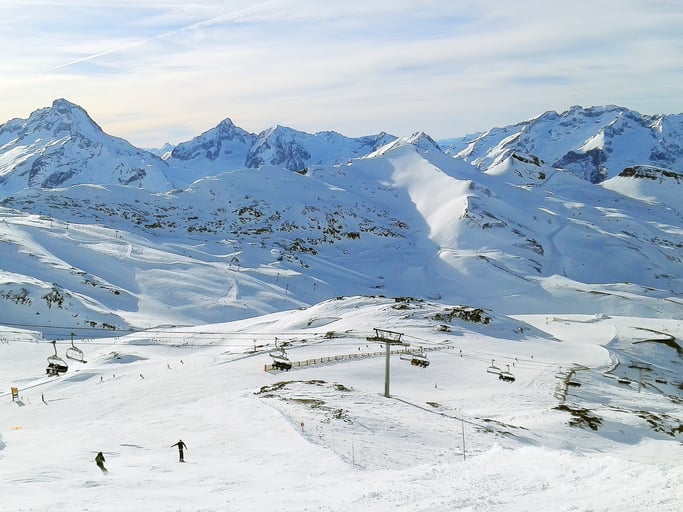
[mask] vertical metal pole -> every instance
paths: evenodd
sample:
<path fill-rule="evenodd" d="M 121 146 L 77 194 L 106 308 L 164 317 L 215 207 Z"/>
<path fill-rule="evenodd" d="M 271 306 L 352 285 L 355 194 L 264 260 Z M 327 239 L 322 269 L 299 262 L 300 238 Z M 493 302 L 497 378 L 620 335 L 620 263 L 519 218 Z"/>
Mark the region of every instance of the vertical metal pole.
<path fill-rule="evenodd" d="M 353 436 L 351 440 L 352 446 L 352 467 L 355 467 L 355 450 Z"/>
<path fill-rule="evenodd" d="M 464 423 L 464 418 L 461 418 L 462 437 L 463 455 L 463 460 L 467 459 L 466 458 L 465 447 L 465 442 Z"/>
<path fill-rule="evenodd" d="M 385 376 L 385 390 L 384 397 L 390 397 L 390 347 L 391 345 L 387 342 L 385 342 L 386 348 Z"/>

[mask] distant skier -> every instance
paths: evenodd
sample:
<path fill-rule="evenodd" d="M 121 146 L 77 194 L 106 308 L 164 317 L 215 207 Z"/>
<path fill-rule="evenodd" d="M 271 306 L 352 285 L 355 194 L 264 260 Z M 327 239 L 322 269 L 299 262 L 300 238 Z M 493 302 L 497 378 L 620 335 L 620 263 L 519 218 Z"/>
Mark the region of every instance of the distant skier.
<path fill-rule="evenodd" d="M 107 474 L 108 470 L 104 467 L 105 458 L 102 453 L 103 452 L 98 452 L 98 453 L 95 458 L 95 461 L 98 467 L 99 467 L 103 474 Z"/>
<path fill-rule="evenodd" d="M 176 446 L 178 447 L 179 453 L 179 462 L 185 462 L 184 459 L 184 450 L 188 448 L 181 438 L 176 444 L 171 445 L 171 447 Z"/>

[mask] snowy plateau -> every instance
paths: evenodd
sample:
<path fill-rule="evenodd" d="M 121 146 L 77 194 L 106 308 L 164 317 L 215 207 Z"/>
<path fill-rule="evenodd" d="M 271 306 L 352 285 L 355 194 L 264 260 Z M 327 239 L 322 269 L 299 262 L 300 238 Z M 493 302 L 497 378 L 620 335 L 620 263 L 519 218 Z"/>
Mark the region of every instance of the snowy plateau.
<path fill-rule="evenodd" d="M 682 307 L 683 209 L 683 115 L 644 115 L 619 106 L 575 107 L 483 133 L 436 141 L 426 133 L 398 136 L 382 133 L 353 139 L 332 131 L 310 134 L 279 125 L 254 135 L 227 120 L 189 141 L 155 150 L 138 148 L 103 131 L 80 106 L 59 98 L 50 106 L 0 125 L 0 510 L 5 511 L 564 511 L 680 511 L 683 507 Z M 178 439 L 187 445 L 184 464 L 178 462 Z M 105 456 L 106 475 L 94 463 L 99 451 Z"/>

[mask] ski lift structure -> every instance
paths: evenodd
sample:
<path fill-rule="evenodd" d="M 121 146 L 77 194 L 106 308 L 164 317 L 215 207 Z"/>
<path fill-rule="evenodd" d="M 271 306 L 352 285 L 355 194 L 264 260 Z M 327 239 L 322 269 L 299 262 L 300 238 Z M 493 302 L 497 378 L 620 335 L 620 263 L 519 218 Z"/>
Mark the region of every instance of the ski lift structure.
<path fill-rule="evenodd" d="M 501 374 L 502 370 L 501 368 L 495 365 L 495 360 L 492 359 L 491 365 L 486 369 L 487 373 L 493 374 L 498 376 Z"/>
<path fill-rule="evenodd" d="M 47 359 L 48 361 L 48 365 L 46 369 L 46 373 L 51 376 L 57 376 L 61 373 L 66 373 L 68 370 L 68 365 L 63 359 L 58 356 L 56 346 L 56 341 L 52 341 L 53 346 L 54 350 L 54 355 L 50 355 Z"/>
<path fill-rule="evenodd" d="M 292 364 L 285 351 L 283 347 L 278 347 L 278 341 L 276 337 L 275 341 L 275 345 L 276 349 L 270 352 L 269 354 L 273 360 L 272 366 L 274 369 L 286 371 L 290 370 L 292 368 Z"/>
<path fill-rule="evenodd" d="M 406 347 L 411 344 L 402 340 L 403 333 L 385 329 L 378 328 L 374 328 L 375 335 L 365 338 L 369 341 L 373 341 L 383 343 L 386 347 L 385 370 L 385 385 L 384 396 L 388 398 L 390 395 L 390 364 L 391 346 L 400 345 Z"/>
<path fill-rule="evenodd" d="M 564 382 L 567 386 L 572 387 L 581 387 L 581 383 L 572 377 L 574 376 L 575 370 L 571 370 L 568 372 L 563 371 L 561 366 L 558 371 L 555 375 L 556 378 Z"/>
<path fill-rule="evenodd" d="M 507 370 L 503 371 L 501 371 L 498 378 L 502 381 L 510 383 L 514 382 L 516 379 L 512 373 L 511 374 L 509 365 L 505 365 L 507 366 Z"/>
<path fill-rule="evenodd" d="M 71 347 L 68 347 L 66 351 L 66 358 L 74 360 L 83 363 L 88 362 L 84 360 L 84 354 L 82 350 L 74 345 L 74 333 L 71 333 Z"/>
<path fill-rule="evenodd" d="M 378 328 L 374 328 L 375 335 L 373 336 L 366 337 L 367 341 L 372 341 L 381 342 L 390 345 L 395 345 L 410 346 L 410 343 L 402 340 L 403 334 L 399 332 Z"/>
<path fill-rule="evenodd" d="M 514 382 L 516 379 L 510 371 L 510 366 L 506 364 L 507 370 L 504 370 L 495 364 L 495 360 L 492 360 L 491 365 L 487 367 L 486 372 L 495 375 L 497 375 L 499 380 L 510 383 Z"/>
<path fill-rule="evenodd" d="M 400 354 L 400 359 L 410 361 L 411 365 L 414 366 L 425 368 L 429 366 L 430 362 L 426 355 L 422 350 L 419 352 L 407 352 Z"/>

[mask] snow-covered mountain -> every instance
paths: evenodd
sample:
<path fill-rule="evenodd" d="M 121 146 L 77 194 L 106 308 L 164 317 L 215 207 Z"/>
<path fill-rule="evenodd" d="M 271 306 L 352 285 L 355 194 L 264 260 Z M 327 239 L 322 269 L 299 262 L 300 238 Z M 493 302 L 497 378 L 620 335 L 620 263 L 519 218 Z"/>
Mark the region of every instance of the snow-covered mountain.
<path fill-rule="evenodd" d="M 37 110 L 26 119 L 13 119 L 0 126 L 0 197 L 28 188 L 52 189 L 84 184 L 105 185 L 115 184 L 135 186 L 161 192 L 185 187 L 198 179 L 241 168 L 257 169 L 265 165 L 300 171 L 315 165 L 332 165 L 363 156 L 396 139 L 385 133 L 356 138 L 349 138 L 335 132 L 306 133 L 280 126 L 253 135 L 236 126 L 227 118 L 216 126 L 191 140 L 174 146 L 167 145 L 159 149 L 137 149 L 124 140 L 104 133 L 83 108 L 63 99 L 57 99 L 52 106 Z"/>
<path fill-rule="evenodd" d="M 97 184 L 120 184 L 148 188 L 154 190 L 170 188 L 170 183 L 165 176 L 166 164 L 152 153 L 136 148 L 125 140 L 105 134 L 81 107 L 59 98 L 49 107 L 40 109 L 32 113 L 28 119 L 14 119 L 0 125 L 0 195 L 5 196 L 27 188 L 46 188 L 51 189 L 84 183 Z"/>
<path fill-rule="evenodd" d="M 504 314 L 539 312 L 630 314 L 670 317 L 680 310 L 683 241 L 680 173 L 650 165 L 632 166 L 596 185 L 533 155 L 505 149 L 484 169 L 442 151 L 440 145 L 425 133 L 398 138 L 384 134 L 352 140 L 331 132 L 312 135 L 280 127 L 253 136 L 226 121 L 194 140 L 176 147 L 165 161 L 103 134 L 82 109 L 59 99 L 53 107 L 34 113 L 28 121 L 11 121 L 3 126 L 5 183 L 2 187 L 0 234 L 2 238 L 0 323 L 41 324 L 45 333 L 62 328 L 124 329 L 162 324 L 192 324 L 237 319 L 311 304 L 333 296 L 374 294 L 417 297 L 488 308 Z M 53 170 L 49 156 L 62 146 L 61 156 L 77 155 L 71 165 L 87 171 L 73 174 L 67 181 L 47 180 L 19 188 L 27 160 L 17 157 L 20 146 L 50 177 L 62 172 L 61 159 Z M 143 155 L 150 163 L 139 180 L 121 184 L 112 153 L 124 162 Z M 606 108 L 605 113 L 623 113 L 623 109 Z M 582 131 L 564 120 L 567 130 Z M 191 186 L 175 188 L 186 180 Z"/>
<path fill-rule="evenodd" d="M 645 115 L 617 106 L 583 108 L 575 106 L 562 113 L 549 111 L 535 118 L 510 126 L 492 129 L 482 134 L 458 140 L 451 140 L 446 147 L 447 152 L 472 163 L 484 170 L 514 152 L 535 156 L 553 167 L 567 169 L 592 182 L 597 183 L 620 174 L 627 167 L 638 165 L 652 165 L 683 174 L 683 114 L 671 115 Z"/>
<path fill-rule="evenodd" d="M 178 144 L 164 159 L 173 170 L 176 182 L 190 184 L 195 180 L 227 171 L 243 168 L 257 169 L 266 166 L 276 166 L 293 171 L 302 171 L 313 166 L 335 165 L 346 162 L 351 159 L 362 157 L 397 138 L 384 133 L 357 138 L 349 138 L 335 132 L 323 132 L 311 134 L 280 126 L 269 129 L 257 134 L 251 134 L 235 126 L 230 119 L 226 119 L 214 128 L 189 141 Z"/>

